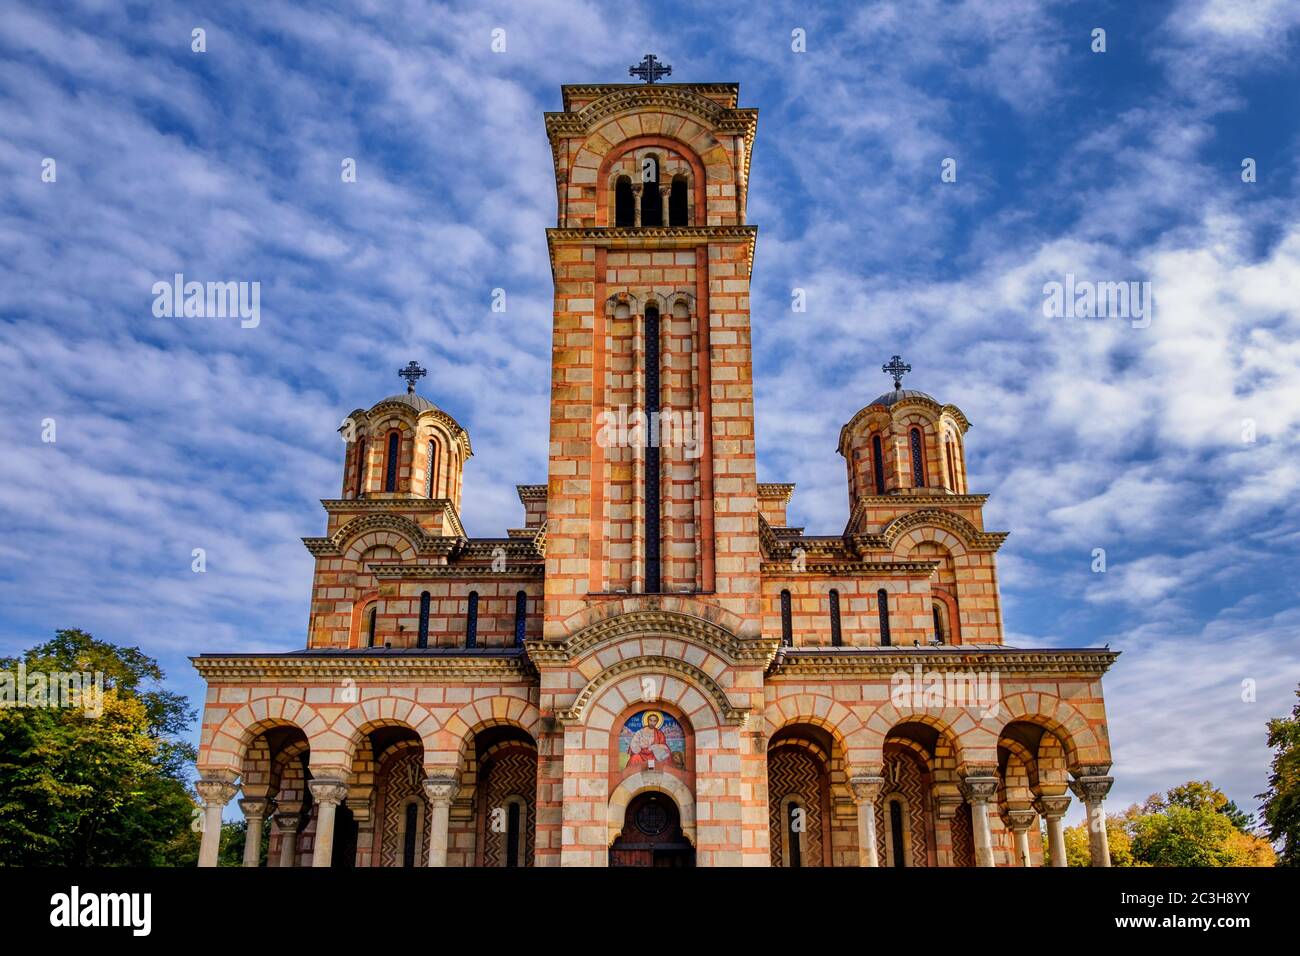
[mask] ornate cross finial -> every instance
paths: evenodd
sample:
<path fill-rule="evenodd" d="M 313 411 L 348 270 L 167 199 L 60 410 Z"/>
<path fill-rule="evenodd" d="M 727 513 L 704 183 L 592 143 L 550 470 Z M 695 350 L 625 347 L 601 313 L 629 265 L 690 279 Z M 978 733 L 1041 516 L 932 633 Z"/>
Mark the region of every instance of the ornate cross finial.
<path fill-rule="evenodd" d="M 895 390 L 901 389 L 902 376 L 912 370 L 911 366 L 902 362 L 900 355 L 893 355 L 888 363 L 882 365 L 882 371 L 893 376 Z"/>
<path fill-rule="evenodd" d="M 405 368 L 398 370 L 399 377 L 406 379 L 408 386 L 408 393 L 414 393 L 415 389 L 415 382 L 419 379 L 427 375 L 427 370 L 421 367 L 412 359 Z"/>
<path fill-rule="evenodd" d="M 647 53 L 639 66 L 629 67 L 629 74 L 640 78 L 648 84 L 652 84 L 664 76 L 671 75 L 672 69 L 671 65 L 663 65 L 659 64 L 655 55 Z"/>

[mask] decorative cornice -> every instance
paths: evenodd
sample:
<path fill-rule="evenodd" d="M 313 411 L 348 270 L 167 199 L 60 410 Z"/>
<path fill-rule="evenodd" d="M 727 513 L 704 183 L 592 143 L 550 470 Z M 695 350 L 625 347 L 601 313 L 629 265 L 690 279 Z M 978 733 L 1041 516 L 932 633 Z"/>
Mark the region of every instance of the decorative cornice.
<path fill-rule="evenodd" d="M 928 577 L 940 566 L 942 562 L 925 560 L 891 561 L 850 560 L 834 562 L 803 562 L 797 566 L 795 561 L 773 560 L 762 562 L 761 571 L 764 575 L 779 576 L 804 575 L 848 575 L 865 577 L 898 575 Z"/>
<path fill-rule="evenodd" d="M 734 706 L 721 686 L 703 670 L 683 660 L 661 656 L 644 656 L 619 661 L 605 668 L 588 682 L 570 707 L 556 710 L 555 716 L 563 723 L 580 722 L 585 709 L 600 688 L 626 674 L 645 670 L 672 671 L 683 675 L 693 681 L 713 699 L 724 723 L 742 724 L 748 719 L 749 711 Z"/>
<path fill-rule="evenodd" d="M 707 226 L 626 227 L 603 228 L 599 227 L 547 228 L 548 253 L 554 270 L 554 249 L 557 244 L 575 243 L 606 248 L 641 248 L 650 243 L 657 248 L 675 248 L 688 249 L 711 242 L 726 241 L 743 241 L 747 243 L 747 269 L 751 269 L 758 228 L 752 225 L 713 225 Z"/>
<path fill-rule="evenodd" d="M 544 484 L 536 485 L 516 485 L 518 495 L 521 501 L 539 500 L 544 501 L 548 499 L 548 487 Z"/>
<path fill-rule="evenodd" d="M 490 681 L 510 680 L 535 682 L 536 674 L 526 656 L 512 649 L 487 649 L 479 652 L 417 651 L 367 655 L 351 652 L 332 654 L 253 654 L 205 655 L 189 659 L 198 672 L 208 683 L 260 683 L 270 681 L 300 682 L 353 680 L 357 682 L 451 678 Z"/>
<path fill-rule="evenodd" d="M 508 564 L 500 570 L 496 570 L 490 565 L 461 564 L 439 565 L 412 565 L 373 563 L 367 564 L 367 569 L 378 578 L 389 579 L 460 578 L 476 579 L 493 578 L 544 577 L 545 562 L 532 562 L 524 564 Z"/>
<path fill-rule="evenodd" d="M 758 498 L 767 500 L 780 499 L 786 503 L 790 501 L 796 487 L 795 483 L 757 483 Z"/>
<path fill-rule="evenodd" d="M 362 514 L 344 524 L 328 537 L 310 537 L 302 539 L 309 552 L 318 557 L 334 557 L 343 555 L 348 544 L 358 536 L 376 530 L 389 531 L 399 535 L 408 541 L 419 555 L 437 557 L 445 560 L 458 551 L 467 541 L 463 536 L 435 536 L 426 534 L 414 521 L 399 514 L 386 513 Z M 454 517 L 454 509 L 449 509 L 448 515 Z"/>
<path fill-rule="evenodd" d="M 1118 657 L 1120 652 L 1097 649 L 978 649 L 953 647 L 878 648 L 780 648 L 768 672 L 769 678 L 818 676 L 822 675 L 884 677 L 919 666 L 928 671 L 996 670 L 1001 674 L 1034 675 L 1067 673 L 1093 677 L 1102 676 Z"/>

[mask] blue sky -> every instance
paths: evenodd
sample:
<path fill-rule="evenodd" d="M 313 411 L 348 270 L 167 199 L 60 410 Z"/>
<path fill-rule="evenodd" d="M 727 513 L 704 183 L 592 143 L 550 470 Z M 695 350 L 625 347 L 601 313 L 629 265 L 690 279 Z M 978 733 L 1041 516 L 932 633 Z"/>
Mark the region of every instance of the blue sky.
<path fill-rule="evenodd" d="M 1300 114 L 1300 4 L 1185 0 L 1165 3 L 940 2 L 706 4 L 590 3 L 7 3 L 0 22 L 0 577 L 0 651 L 17 651 L 72 625 L 158 655 L 173 685 L 199 702 L 202 686 L 185 659 L 202 651 L 288 650 L 304 646 L 312 561 L 298 539 L 325 527 L 318 499 L 337 494 L 343 449 L 335 430 L 344 415 L 402 387 L 394 371 L 414 357 L 430 370 L 421 390 L 470 428 L 476 453 L 465 473 L 465 520 L 472 535 L 495 535 L 522 522 L 514 484 L 544 481 L 551 284 L 543 230 L 554 222 L 554 182 L 541 113 L 560 108 L 559 84 L 626 81 L 626 67 L 651 50 L 674 66 L 673 81 L 739 81 L 742 105 L 761 110 L 748 213 L 760 230 L 752 298 L 761 480 L 797 482 L 791 520 L 814 533 L 838 533 L 848 513 L 843 464 L 834 450 L 840 426 L 888 384 L 878 365 L 898 351 L 916 368 L 906 382 L 966 411 L 972 489 L 991 493 L 987 526 L 1013 532 L 999 559 L 1008 643 L 1018 646 L 1103 645 L 1125 651 L 1105 682 L 1115 759 L 1115 809 L 1190 778 L 1210 778 L 1249 810 L 1266 782 L 1265 720 L 1289 712 L 1300 673 L 1300 621 L 1293 570 L 1300 555 Z M 1156 304 L 1152 323 L 1043 317 L 1043 284 L 1071 274 L 1095 281 L 1150 281 Z M 151 285 L 179 272 L 192 279 L 261 282 L 261 321 L 154 318 Z M 1108 571 L 1092 573 L 1092 549 L 1106 548 Z M 191 572 L 192 549 L 206 549 L 207 573 Z M 206 29 L 207 53 L 191 52 L 193 28 Z M 940 182 L 940 163 L 957 160 L 957 182 Z M 1106 29 L 1106 53 L 1091 53 L 1093 28 Z M 494 288 L 507 290 L 507 312 L 490 311 Z M 1243 158 L 1257 161 L 1257 182 L 1242 183 Z M 357 160 L 357 182 L 341 180 L 344 157 Z M 791 311 L 794 288 L 807 290 L 807 312 Z M 41 181 L 43 158 L 56 160 L 57 182 Z M 807 52 L 791 51 L 792 30 L 805 30 Z M 46 418 L 57 422 L 57 442 L 40 440 Z M 1256 702 L 1242 702 L 1242 680 L 1256 681 Z M 505 30 L 506 52 L 492 52 L 492 30 Z"/>

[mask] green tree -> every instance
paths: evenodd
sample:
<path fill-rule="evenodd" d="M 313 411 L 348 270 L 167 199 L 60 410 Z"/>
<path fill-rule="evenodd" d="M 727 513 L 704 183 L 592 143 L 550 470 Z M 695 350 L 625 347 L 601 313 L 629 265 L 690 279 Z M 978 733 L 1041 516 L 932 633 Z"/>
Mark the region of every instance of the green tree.
<path fill-rule="evenodd" d="M 96 640 L 83 630 L 59 630 L 54 639 L 22 654 L 27 673 L 102 672 L 104 683 L 103 709 L 98 715 L 73 707 L 7 707 L 0 710 L 0 863 L 26 866 L 184 865 L 197 859 L 197 838 L 189 828 L 197 805 L 187 785 L 187 772 L 195 757 L 194 747 L 178 738 L 195 719 L 184 697 L 160 688 L 164 675 L 157 662 L 136 648 L 124 648 Z M 18 659 L 0 659 L 0 670 L 16 675 Z"/>
<path fill-rule="evenodd" d="M 1285 866 L 1300 866 L 1300 702 L 1293 707 L 1290 717 L 1271 719 L 1268 724 L 1268 744 L 1274 751 L 1268 789 L 1258 796 L 1263 800 L 1262 817 L 1270 839 L 1281 846 L 1279 864 Z M 1300 699 L 1300 687 L 1295 693 Z"/>
<path fill-rule="evenodd" d="M 1125 816 L 1118 814 L 1111 814 L 1106 817 L 1107 834 L 1112 866 L 1121 867 L 1140 865 L 1133 860 L 1130 837 L 1125 827 Z M 1091 866 L 1091 859 L 1088 828 L 1086 822 L 1075 826 L 1065 828 L 1064 832 L 1067 866 Z M 1045 865 L 1051 865 L 1050 852 L 1045 851 Z M 1043 846 L 1047 847 L 1046 839 Z"/>

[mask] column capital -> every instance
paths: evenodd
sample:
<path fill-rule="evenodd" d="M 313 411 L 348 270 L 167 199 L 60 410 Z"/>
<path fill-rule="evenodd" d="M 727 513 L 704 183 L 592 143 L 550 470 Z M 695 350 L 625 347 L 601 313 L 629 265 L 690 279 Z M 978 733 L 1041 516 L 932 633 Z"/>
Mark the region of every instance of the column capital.
<path fill-rule="evenodd" d="M 224 807 L 239 791 L 239 787 L 235 784 L 223 779 L 201 779 L 195 783 L 195 788 L 202 799 L 205 807 L 214 805 Z"/>
<path fill-rule="evenodd" d="M 264 798 L 248 798 L 239 800 L 239 805 L 245 817 L 251 819 L 264 819 L 268 814 L 272 808 L 272 802 Z"/>
<path fill-rule="evenodd" d="M 878 797 L 886 781 L 883 777 L 872 775 L 859 775 L 850 779 L 849 784 L 855 803 L 874 803 Z"/>
<path fill-rule="evenodd" d="M 457 775 L 452 772 L 433 772 L 422 782 L 429 801 L 435 805 L 449 805 L 454 798 L 458 789 Z"/>
<path fill-rule="evenodd" d="M 1031 828 L 1036 819 L 1037 815 L 1033 810 L 1020 809 L 1018 810 L 1010 810 L 1003 814 L 1003 819 L 1010 830 L 1015 833 L 1024 832 Z"/>
<path fill-rule="evenodd" d="M 965 777 L 961 782 L 960 788 L 967 801 L 973 804 L 978 803 L 986 803 L 996 796 L 998 784 L 996 776 L 974 775 Z"/>
<path fill-rule="evenodd" d="M 1077 776 L 1069 784 L 1071 791 L 1080 799 L 1089 804 L 1096 804 L 1102 802 L 1113 785 L 1114 779 L 1108 776 Z"/>
<path fill-rule="evenodd" d="M 325 779 L 313 779 L 307 783 L 316 802 L 320 804 L 335 806 L 344 801 L 348 793 L 348 785 L 342 781 Z"/>
<path fill-rule="evenodd" d="M 1058 796 L 1042 796 L 1034 802 L 1034 809 L 1047 819 L 1058 819 L 1064 816 L 1070 805 L 1071 799 L 1067 794 Z"/>
<path fill-rule="evenodd" d="M 301 806 L 291 809 L 287 809 L 278 806 L 276 811 L 271 817 L 273 824 L 278 831 L 296 833 L 301 823 Z"/>

